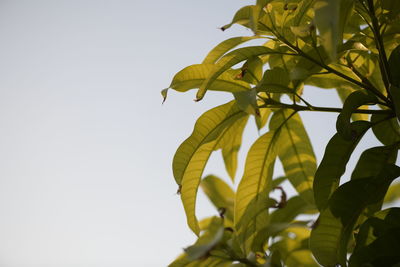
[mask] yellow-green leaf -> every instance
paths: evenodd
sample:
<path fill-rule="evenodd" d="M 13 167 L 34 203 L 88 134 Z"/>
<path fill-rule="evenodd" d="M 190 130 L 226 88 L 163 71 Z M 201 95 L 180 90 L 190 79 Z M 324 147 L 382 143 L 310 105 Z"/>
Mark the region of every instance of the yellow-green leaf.
<path fill-rule="evenodd" d="M 189 227 L 198 235 L 199 232 L 198 222 L 195 213 L 195 206 L 197 191 L 204 168 L 212 152 L 219 148 L 219 143 L 223 137 L 225 132 L 239 119 L 247 115 L 232 101 L 228 103 L 212 109 L 203 114 L 196 122 L 192 135 L 182 143 L 175 154 L 173 161 L 173 169 L 175 180 L 181 187 L 181 197 L 185 210 Z"/>
<path fill-rule="evenodd" d="M 253 39 L 260 38 L 259 36 L 252 36 L 248 37 L 236 37 L 230 38 L 222 42 L 215 47 L 211 50 L 203 61 L 202 63 L 205 64 L 212 64 L 216 62 L 218 60 L 226 53 L 237 46 L 243 43 Z"/>
<path fill-rule="evenodd" d="M 214 64 L 197 64 L 186 67 L 175 75 L 169 87 L 180 92 L 185 92 L 191 89 L 199 88 L 202 84 L 217 68 Z M 250 87 L 248 83 L 238 80 L 234 79 L 233 73 L 223 73 L 210 85 L 208 89 L 218 91 L 239 92 L 249 90 Z M 164 98 L 167 96 L 163 93 Z"/>
<path fill-rule="evenodd" d="M 234 204 L 235 194 L 230 186 L 226 184 L 223 180 L 213 175 L 206 176 L 201 182 L 201 186 L 203 190 L 207 196 L 217 209 L 224 209 L 223 215 L 233 223 L 233 210 Z"/>
<path fill-rule="evenodd" d="M 278 141 L 278 154 L 284 168 L 286 176 L 300 195 L 307 203 L 312 204 L 314 203 L 314 198 L 312 188 L 314 176 L 317 168 L 315 155 L 310 141 L 299 114 L 295 114 L 292 116 L 293 111 L 289 110 L 283 110 L 276 113 L 276 123 L 283 124 Z"/>
<path fill-rule="evenodd" d="M 208 77 L 202 84 L 199 88 L 196 96 L 197 100 L 201 100 L 204 96 L 206 92 L 219 76 L 224 72 L 236 64 L 253 57 L 258 56 L 276 53 L 280 53 L 269 48 L 262 46 L 250 46 L 248 47 L 240 48 L 233 51 L 229 53 L 224 56 L 216 63 L 216 67 L 213 71 L 209 73 Z"/>
<path fill-rule="evenodd" d="M 252 146 L 249 151 L 246 161 L 244 174 L 237 190 L 235 204 L 235 223 L 239 238 L 243 246 L 244 251 L 247 253 L 258 230 L 266 226 L 268 215 L 268 208 L 267 203 L 269 196 L 269 192 L 271 189 L 272 174 L 276 156 L 276 140 L 278 132 L 274 131 L 270 131 L 259 138 Z"/>

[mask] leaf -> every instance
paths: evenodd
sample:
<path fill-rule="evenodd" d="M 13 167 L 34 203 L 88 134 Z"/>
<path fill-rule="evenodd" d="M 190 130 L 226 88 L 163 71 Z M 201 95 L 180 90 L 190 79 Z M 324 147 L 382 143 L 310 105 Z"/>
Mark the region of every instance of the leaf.
<path fill-rule="evenodd" d="M 210 74 L 209 72 L 208 78 L 203 82 L 198 91 L 196 97 L 197 101 L 201 100 L 204 96 L 206 92 L 215 81 L 222 73 L 230 68 L 235 65 L 243 61 L 253 57 L 258 56 L 276 53 L 279 53 L 269 48 L 262 46 L 250 46 L 248 47 L 240 48 L 233 51 L 229 53 L 224 56 L 217 62 L 216 67 Z"/>
<path fill-rule="evenodd" d="M 229 24 L 222 26 L 221 28 L 223 31 L 229 28 L 234 24 L 239 24 L 252 29 L 255 33 L 257 29 L 257 26 L 253 23 L 257 23 L 260 10 L 260 6 L 254 5 L 248 5 L 250 6 L 245 6 L 239 9 L 234 16 L 232 20 Z"/>
<path fill-rule="evenodd" d="M 339 37 L 339 27 L 340 5 L 340 1 L 336 0 L 317 0 L 314 5 L 315 13 L 315 23 L 319 31 L 322 40 L 322 44 L 328 53 L 332 61 L 336 61 L 336 53 L 337 55 L 336 47 L 338 43 Z"/>
<path fill-rule="evenodd" d="M 362 212 L 366 207 L 382 201 L 391 182 L 400 175 L 400 167 L 393 164 L 387 164 L 379 174 L 374 177 L 362 178 L 349 181 L 338 188 L 333 194 L 329 202 L 329 207 L 321 212 L 318 225 L 312 230 L 310 238 L 310 248 L 318 262 L 324 266 L 332 266 L 339 264 L 346 267 L 346 259 L 348 243 L 353 231 L 354 226 Z"/>
<path fill-rule="evenodd" d="M 361 121 L 356 121 L 351 124 L 351 129 L 354 134 L 351 140 L 345 140 L 337 133 L 332 137 L 327 146 L 322 160 L 316 171 L 313 184 L 315 201 L 317 208 L 321 211 L 325 209 L 328 203 L 329 198 L 339 185 L 340 177 L 344 174 L 346 167 L 348 161 L 355 148 L 362 137 L 371 126 L 369 122 Z"/>
<path fill-rule="evenodd" d="M 343 107 L 342 111 L 337 118 L 336 127 L 338 134 L 344 139 L 348 140 L 352 138 L 352 133 L 350 119 L 353 113 L 361 106 L 365 104 L 374 104 L 377 102 L 377 98 L 373 95 L 366 92 L 362 90 L 357 90 L 350 94 L 345 101 Z"/>
<path fill-rule="evenodd" d="M 257 100 L 257 93 L 255 89 L 253 87 L 253 89 L 243 92 L 234 93 L 234 96 L 236 100 L 239 107 L 244 111 L 249 114 L 251 114 L 255 115 L 258 113 Z"/>
<path fill-rule="evenodd" d="M 271 131 L 259 137 L 250 149 L 246 161 L 244 173 L 237 190 L 235 202 L 235 227 L 238 233 L 239 239 L 243 246 L 244 251 L 247 253 L 249 250 L 257 230 L 262 229 L 266 224 L 268 216 L 268 208 L 267 204 L 272 178 L 273 169 L 276 156 L 276 138 L 278 133 L 275 131 Z"/>
<path fill-rule="evenodd" d="M 220 59 L 223 55 L 232 49 L 241 44 L 250 40 L 261 38 L 258 36 L 252 36 L 248 37 L 236 37 L 230 38 L 222 42 L 215 47 L 211 50 L 203 61 L 202 64 L 211 64 L 216 63 L 216 61 Z"/>
<path fill-rule="evenodd" d="M 384 200 L 384 203 L 394 202 L 395 201 L 399 199 L 400 199 L 400 183 L 395 183 L 390 186 Z"/>
<path fill-rule="evenodd" d="M 363 178 L 371 176 L 375 176 L 381 172 L 385 165 L 390 164 L 396 163 L 397 153 L 399 146 L 397 143 L 396 145 L 375 147 L 365 150 L 361 155 L 351 175 L 351 179 L 356 179 Z"/>
<path fill-rule="evenodd" d="M 310 141 L 299 114 L 292 115 L 293 111 L 287 110 L 283 110 L 276 113 L 276 123 L 283 124 L 277 143 L 278 143 L 278 154 L 281 161 L 287 177 L 293 186 L 300 195 L 307 203 L 312 204 L 314 203 L 314 198 L 312 188 L 313 184 L 313 180 L 317 167 L 315 155 Z"/>
<path fill-rule="evenodd" d="M 225 166 L 226 169 L 232 181 L 234 180 L 236 173 L 238 162 L 238 153 L 240 149 L 242 142 L 242 138 L 243 132 L 247 123 L 249 116 L 246 116 L 238 120 L 237 120 L 235 124 L 227 130 L 220 142 L 220 145 Z"/>
<path fill-rule="evenodd" d="M 400 73 L 398 68 L 400 64 L 400 46 L 399 44 L 392 52 L 390 56 L 388 61 L 389 65 L 389 70 L 391 78 L 391 84 L 389 88 L 389 91 L 391 95 L 395 109 L 396 115 L 399 121 L 400 119 Z"/>
<path fill-rule="evenodd" d="M 393 266 L 400 261 L 399 253 L 400 249 L 400 208 L 391 208 L 379 212 L 373 217 L 368 219 L 360 228 L 360 230 L 356 238 L 356 246 L 353 253 L 350 258 L 349 263 L 349 267 L 366 266 Z"/>
<path fill-rule="evenodd" d="M 195 213 L 195 206 L 197 191 L 204 168 L 212 151 L 217 149 L 222 138 L 227 130 L 234 125 L 236 121 L 247 115 L 238 108 L 234 101 L 228 103 L 212 109 L 203 114 L 197 121 L 191 136 L 182 143 L 176 152 L 173 161 L 173 171 L 175 179 L 178 185 L 181 185 L 181 197 L 187 217 L 189 227 L 198 235 L 199 229 L 197 219 Z"/>
<path fill-rule="evenodd" d="M 400 128 L 397 120 L 387 115 L 378 114 L 374 114 L 371 116 L 372 130 L 373 132 L 376 137 L 379 141 L 385 145 L 390 145 L 400 141 Z"/>
<path fill-rule="evenodd" d="M 237 79 L 239 79 L 252 84 L 256 84 L 260 81 L 262 77 L 263 67 L 263 61 L 258 57 L 253 57 L 246 61 L 244 65 L 243 65 L 241 69 L 241 73 L 238 75 Z"/>
<path fill-rule="evenodd" d="M 195 260 L 200 258 L 206 255 L 212 249 L 222 240 L 224 232 L 223 222 L 219 217 L 214 217 L 206 231 L 198 239 L 195 244 L 185 249 L 187 255 L 190 260 Z"/>
<path fill-rule="evenodd" d="M 217 209 L 225 209 L 224 216 L 226 218 L 233 222 L 233 209 L 235 194 L 230 186 L 226 184 L 223 180 L 213 175 L 206 176 L 201 182 L 201 186 L 206 195 Z"/>
<path fill-rule="evenodd" d="M 337 87 L 336 89 L 339 96 L 342 101 L 342 103 L 344 103 L 348 96 L 352 93 L 356 91 L 356 90 L 351 87 L 341 86 L 342 87 Z M 368 121 L 369 119 L 369 114 L 366 114 L 354 113 L 351 115 L 352 121 L 363 120 Z M 368 109 L 368 107 L 367 105 L 363 105 L 359 107 L 363 109 Z"/>
<path fill-rule="evenodd" d="M 275 68 L 268 70 L 266 70 L 262 79 L 258 85 L 257 86 L 257 92 L 279 93 L 294 93 L 294 89 L 290 88 L 289 89 L 290 80 L 289 75 L 284 69 L 279 67 L 275 67 Z"/>
<path fill-rule="evenodd" d="M 202 84 L 217 68 L 214 64 L 196 64 L 187 67 L 182 70 L 175 75 L 169 87 L 180 92 L 185 92 L 191 89 L 199 88 Z M 248 83 L 239 80 L 235 80 L 232 73 L 224 73 L 215 80 L 213 84 L 210 85 L 208 89 L 218 91 L 238 92 L 247 91 L 250 87 Z M 166 93 L 162 96 L 166 97 Z"/>

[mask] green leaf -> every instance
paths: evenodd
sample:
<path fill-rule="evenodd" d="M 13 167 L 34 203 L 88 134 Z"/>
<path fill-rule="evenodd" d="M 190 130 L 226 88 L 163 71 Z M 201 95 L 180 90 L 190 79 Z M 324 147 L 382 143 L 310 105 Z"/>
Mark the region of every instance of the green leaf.
<path fill-rule="evenodd" d="M 348 96 L 352 93 L 356 91 L 356 90 L 351 87 L 353 86 L 343 86 L 339 85 L 336 88 L 338 94 L 343 103 L 345 102 Z M 368 121 L 369 119 L 369 115 L 367 114 L 353 113 L 351 116 L 352 120 L 355 121 L 360 120 L 364 120 Z M 368 109 L 368 107 L 367 105 L 363 105 L 359 107 L 363 109 Z"/>
<path fill-rule="evenodd" d="M 307 203 L 312 204 L 314 203 L 314 198 L 312 189 L 314 176 L 317 168 L 316 160 L 312 146 L 299 114 L 292 115 L 294 111 L 287 110 L 283 110 L 276 113 L 276 124 L 283 124 L 277 143 L 278 143 L 278 154 L 281 161 L 287 177 L 293 186 L 300 195 Z"/>
<path fill-rule="evenodd" d="M 225 166 L 226 169 L 232 181 L 234 181 L 238 163 L 238 153 L 241 147 L 242 139 L 243 132 L 247 123 L 249 116 L 244 117 L 237 120 L 235 124 L 227 130 L 220 142 L 220 145 Z"/>
<path fill-rule="evenodd" d="M 200 258 L 204 256 L 222 240 L 224 232 L 223 220 L 217 217 L 214 217 L 206 231 L 199 237 L 195 244 L 185 249 L 187 255 L 190 260 L 195 260 Z"/>
<path fill-rule="evenodd" d="M 391 75 L 391 81 L 392 85 L 397 86 L 395 87 L 400 87 L 400 73 L 399 69 L 400 59 L 400 45 L 398 45 L 391 53 L 389 59 L 388 59 L 390 75 Z"/>
<path fill-rule="evenodd" d="M 222 73 L 230 68 L 235 65 L 243 61 L 253 57 L 258 56 L 276 53 L 279 53 L 269 48 L 262 46 L 250 46 L 248 47 L 240 48 L 233 51 L 229 53 L 224 56 L 216 63 L 216 67 L 213 71 L 209 73 L 207 79 L 203 82 L 198 91 L 196 97 L 198 101 L 202 99 L 206 92 L 215 81 Z"/>
<path fill-rule="evenodd" d="M 197 191 L 204 168 L 212 152 L 218 148 L 220 142 L 227 130 L 235 124 L 235 122 L 246 115 L 233 101 L 229 103 L 219 106 L 208 111 L 201 116 L 196 123 L 193 132 L 189 138 L 182 143 L 176 152 L 173 161 L 173 170 L 175 179 L 178 185 L 181 185 L 181 197 L 187 217 L 189 227 L 198 235 L 199 229 L 197 219 L 195 213 L 195 206 Z"/>
<path fill-rule="evenodd" d="M 356 121 L 351 124 L 353 135 L 351 140 L 345 140 L 338 134 L 336 134 L 332 137 L 327 146 L 322 160 L 316 171 L 313 184 L 315 201 L 317 206 L 320 211 L 326 208 L 329 199 L 331 195 L 337 188 L 341 177 L 345 171 L 347 163 L 350 157 L 358 143 L 364 134 L 371 126 L 369 122 L 361 121 Z"/>
<path fill-rule="evenodd" d="M 232 22 L 221 27 L 223 31 L 229 28 L 234 24 L 239 24 L 252 29 L 254 31 L 256 31 L 256 25 L 253 24 L 257 22 L 260 10 L 260 6 L 254 5 L 248 5 L 250 6 L 245 6 L 238 10 L 231 21 Z"/>
<path fill-rule="evenodd" d="M 237 78 L 249 83 L 254 84 L 258 84 L 262 77 L 263 67 L 263 61 L 258 57 L 253 57 L 246 61 L 244 65 L 242 66 L 241 71 Z"/>
<path fill-rule="evenodd" d="M 201 182 L 201 186 L 206 195 L 217 209 L 225 209 L 224 216 L 226 218 L 233 222 L 233 208 L 234 204 L 235 194 L 230 186 L 226 184 L 223 180 L 213 175 L 206 176 Z"/>
<path fill-rule="evenodd" d="M 246 253 L 249 251 L 256 233 L 266 225 L 268 217 L 268 207 L 267 202 L 269 197 L 269 193 L 271 189 L 272 174 L 276 156 L 276 138 L 278 133 L 275 131 L 271 131 L 259 137 L 250 149 L 246 161 L 244 173 L 237 190 L 235 202 L 235 227 L 238 233 L 239 239 L 243 245 L 243 248 Z"/>
<path fill-rule="evenodd" d="M 386 164 L 394 164 L 396 161 L 397 153 L 399 146 L 398 144 L 395 145 L 374 147 L 367 150 L 362 153 L 352 173 L 351 179 L 356 179 L 363 178 L 371 176 L 375 176 L 380 173 Z"/>
<path fill-rule="evenodd" d="M 244 92 L 233 93 L 239 107 L 244 111 L 249 114 L 255 115 L 258 113 L 257 100 L 257 93 L 256 91 L 253 87 L 252 89 Z"/>
<path fill-rule="evenodd" d="M 318 262 L 324 266 L 332 266 L 339 264 L 346 267 L 346 259 L 348 243 L 353 232 L 354 226 L 362 212 L 368 205 L 372 205 L 382 201 L 391 182 L 400 175 L 400 167 L 392 164 L 387 164 L 379 174 L 374 177 L 362 178 L 349 181 L 338 188 L 333 194 L 329 201 L 329 207 L 321 212 L 317 226 L 312 230 L 310 238 L 310 248 Z"/>
<path fill-rule="evenodd" d="M 185 92 L 191 89 L 199 88 L 202 84 L 217 68 L 214 64 L 196 64 L 187 67 L 182 70 L 175 75 L 169 87 L 180 92 Z M 248 83 L 234 79 L 233 73 L 224 73 L 215 79 L 213 83 L 207 88 L 210 90 L 221 91 L 236 92 L 247 91 L 250 87 Z M 166 97 L 166 93 L 163 93 L 163 96 Z"/>
<path fill-rule="evenodd" d="M 338 116 L 336 124 L 336 128 L 338 133 L 343 139 L 350 140 L 352 137 L 352 131 L 351 126 L 350 119 L 353 113 L 361 106 L 365 104 L 374 104 L 377 102 L 377 98 L 373 95 L 366 92 L 362 90 L 358 90 L 350 94 L 347 98 L 344 103 L 342 112 Z"/>
<path fill-rule="evenodd" d="M 251 36 L 249 37 L 236 37 L 230 38 L 222 42 L 215 47 L 211 50 L 203 61 L 202 63 L 205 64 L 213 64 L 217 62 L 223 55 L 232 49 L 241 44 L 250 40 L 261 38 L 258 36 Z"/>
<path fill-rule="evenodd" d="M 400 128 L 397 120 L 387 115 L 378 114 L 374 114 L 371 116 L 372 130 L 373 132 L 376 137 L 379 141 L 385 145 L 390 145 L 400 141 Z"/>
<path fill-rule="evenodd" d="M 289 75 L 285 69 L 279 67 L 275 67 L 275 68 L 268 70 L 266 70 L 262 79 L 258 85 L 257 86 L 257 91 L 261 92 L 276 93 L 294 93 L 294 89 L 290 88 L 289 89 L 290 80 Z"/>
<path fill-rule="evenodd" d="M 381 211 L 373 217 L 368 219 L 360 228 L 360 230 L 356 238 L 356 246 L 353 253 L 350 258 L 349 263 L 349 267 L 366 266 L 393 266 L 400 261 L 400 256 L 398 252 L 400 249 L 400 208 L 392 208 Z"/>
<path fill-rule="evenodd" d="M 337 55 L 336 47 L 339 41 L 339 27 L 340 5 L 340 1 L 336 0 L 317 0 L 314 5 L 315 13 L 315 23 L 319 31 L 322 40 L 322 44 L 328 53 L 332 61 L 336 61 L 336 53 Z"/>

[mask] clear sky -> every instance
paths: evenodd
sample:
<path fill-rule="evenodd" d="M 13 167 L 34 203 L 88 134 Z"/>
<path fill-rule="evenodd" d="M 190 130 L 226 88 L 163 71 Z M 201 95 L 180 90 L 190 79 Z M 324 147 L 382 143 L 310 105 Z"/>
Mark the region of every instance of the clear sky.
<path fill-rule="evenodd" d="M 0 6 L 0 267 L 51 267 L 165 266 L 180 253 L 182 248 L 194 241 L 194 236 L 188 229 L 171 170 L 172 157 L 177 147 L 191 132 L 196 118 L 205 111 L 232 98 L 227 94 L 209 93 L 202 102 L 194 103 L 194 92 L 183 94 L 171 93 L 166 103 L 161 105 L 160 90 L 168 86 L 174 74 L 187 65 L 199 63 L 211 48 L 227 37 L 252 34 L 238 26 L 224 33 L 217 28 L 229 22 L 236 10 L 254 1 L 232 0 L 172 0 L 168 1 L 76 0 L 1 0 Z M 320 161 L 324 146 L 333 133 L 335 114 L 316 116 L 305 114 L 304 119 L 310 131 Z M 335 95 L 308 88 L 304 95 L 337 107 L 340 103 Z M 199 216 L 215 214 L 204 198 L 200 197 Z M 216 157 L 206 171 L 227 176 Z M 254 138 L 258 135 L 252 124 L 244 136 Z M 362 146 L 374 144 L 370 137 Z M 245 154 L 249 142 L 244 145 L 241 159 Z"/>

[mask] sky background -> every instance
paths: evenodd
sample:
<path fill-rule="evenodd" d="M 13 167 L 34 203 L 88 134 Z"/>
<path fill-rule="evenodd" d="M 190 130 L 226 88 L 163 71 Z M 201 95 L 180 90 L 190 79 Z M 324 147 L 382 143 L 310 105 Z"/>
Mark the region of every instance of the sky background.
<path fill-rule="evenodd" d="M 196 118 L 209 108 L 230 101 L 231 95 L 221 93 L 208 93 L 204 100 L 198 103 L 193 102 L 195 92 L 181 93 L 170 92 L 167 102 L 162 106 L 160 91 L 168 86 L 174 74 L 186 66 L 201 62 L 207 52 L 221 41 L 233 36 L 248 36 L 252 33 L 237 26 L 223 33 L 217 28 L 229 22 L 237 9 L 254 1 L 234 0 L 172 0 L 168 1 L 76 0 L 71 1 L 53 0 L 0 0 L 0 267 L 51 267 L 165 266 L 195 240 L 195 236 L 189 231 L 171 171 L 172 157 L 179 144 L 190 135 Z M 334 132 L 336 114 L 302 114 L 320 161 L 325 145 Z M 304 96 L 315 104 L 339 107 L 339 100 L 332 91 L 307 88 Z M 219 153 L 215 153 L 205 172 L 228 177 L 222 166 Z M 245 142 L 240 156 L 243 160 L 250 144 L 259 135 L 252 123 L 245 132 Z M 216 214 L 204 197 L 200 195 L 198 217 Z M 361 149 L 377 143 L 371 136 L 361 144 Z M 282 172 L 278 165 L 277 175 Z"/>

